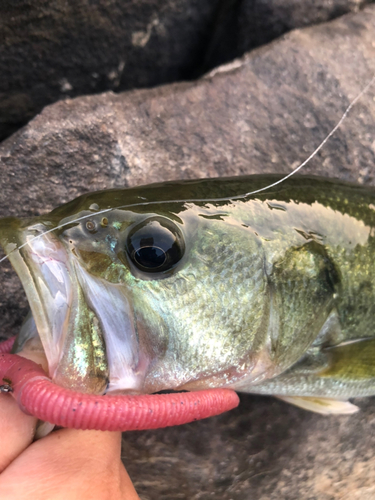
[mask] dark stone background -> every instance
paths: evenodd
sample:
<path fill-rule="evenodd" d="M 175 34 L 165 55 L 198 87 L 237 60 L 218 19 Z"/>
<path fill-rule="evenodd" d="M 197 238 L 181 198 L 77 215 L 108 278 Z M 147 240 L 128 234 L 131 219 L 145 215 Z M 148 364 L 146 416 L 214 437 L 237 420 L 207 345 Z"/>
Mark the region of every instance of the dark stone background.
<path fill-rule="evenodd" d="M 289 171 L 309 155 L 339 119 L 349 103 L 375 74 L 375 6 L 358 1 L 331 0 L 175 1 L 111 1 L 47 2 L 24 1 L 0 3 L 0 67 L 0 128 L 4 138 L 48 104 L 68 96 L 152 86 L 179 80 L 192 80 L 153 88 L 65 99 L 46 108 L 25 127 L 0 144 L 0 215 L 30 215 L 44 212 L 86 191 L 171 179 Z M 350 417 L 324 417 L 311 414 L 270 398 L 243 396 L 240 408 L 219 417 L 177 428 L 124 434 L 123 459 L 143 500 L 172 499 L 266 500 L 271 499 L 375 499 L 374 473 L 375 469 L 374 400 L 359 400 L 362 412 Z M 375 131 L 375 85 L 359 102 L 335 136 L 303 171 L 374 185 Z M 20 286 L 9 266 L 1 266 L 0 323 L 5 336 L 16 332 L 28 307 Z M 246 53 L 244 57 L 214 70 L 198 80 L 193 79 L 208 69 Z M 276 39 L 278 35 L 300 26 L 310 26 Z"/>
<path fill-rule="evenodd" d="M 2 0 L 0 4 L 0 140 L 9 135 L 49 104 L 63 98 L 114 90 L 118 91 L 195 78 L 207 71 L 279 36 L 291 29 L 326 21 L 362 7 L 371 0 L 68 0 Z"/>

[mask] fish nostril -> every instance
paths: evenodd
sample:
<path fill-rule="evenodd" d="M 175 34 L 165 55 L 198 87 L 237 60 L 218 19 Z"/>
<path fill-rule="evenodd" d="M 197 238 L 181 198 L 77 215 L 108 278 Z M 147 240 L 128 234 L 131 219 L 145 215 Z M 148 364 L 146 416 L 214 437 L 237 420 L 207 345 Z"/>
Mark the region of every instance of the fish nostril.
<path fill-rule="evenodd" d="M 89 220 L 89 221 L 86 222 L 86 229 L 91 232 L 96 232 L 96 226 L 95 222 Z"/>

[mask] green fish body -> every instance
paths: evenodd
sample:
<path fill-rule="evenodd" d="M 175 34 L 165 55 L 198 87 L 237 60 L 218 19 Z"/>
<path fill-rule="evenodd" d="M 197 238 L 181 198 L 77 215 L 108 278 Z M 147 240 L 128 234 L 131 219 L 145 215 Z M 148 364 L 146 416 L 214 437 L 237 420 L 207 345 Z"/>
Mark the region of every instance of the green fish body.
<path fill-rule="evenodd" d="M 296 176 L 274 187 L 254 195 L 240 196 L 271 184 L 280 177 L 273 176 L 243 177 L 167 183 L 86 194 L 46 215 L 26 220 L 8 218 L 0 221 L 0 241 L 25 287 L 32 313 L 19 334 L 16 350 L 40 338 L 49 363 L 50 375 L 60 385 L 95 393 L 112 392 L 151 393 L 163 390 L 188 390 L 221 387 L 229 387 L 241 391 L 282 396 L 298 403 L 298 398 L 338 399 L 375 394 L 375 238 L 375 189 L 327 179 Z"/>

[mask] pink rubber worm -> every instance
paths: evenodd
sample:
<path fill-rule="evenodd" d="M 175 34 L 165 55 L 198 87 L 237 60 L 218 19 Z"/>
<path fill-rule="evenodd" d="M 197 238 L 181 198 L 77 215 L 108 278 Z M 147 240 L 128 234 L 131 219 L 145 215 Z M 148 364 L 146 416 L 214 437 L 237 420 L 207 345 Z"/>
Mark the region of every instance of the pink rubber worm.
<path fill-rule="evenodd" d="M 239 398 L 233 390 L 225 389 L 212 389 L 192 392 L 146 395 L 99 396 L 75 392 L 56 385 L 48 377 L 42 368 L 34 362 L 13 354 L 9 354 L 15 338 L 13 338 L 0 344 L 0 383 L 3 392 L 10 392 L 24 412 L 43 420 L 59 426 L 78 429 L 122 431 L 152 429 L 183 424 L 216 415 L 234 408 L 239 405 Z"/>

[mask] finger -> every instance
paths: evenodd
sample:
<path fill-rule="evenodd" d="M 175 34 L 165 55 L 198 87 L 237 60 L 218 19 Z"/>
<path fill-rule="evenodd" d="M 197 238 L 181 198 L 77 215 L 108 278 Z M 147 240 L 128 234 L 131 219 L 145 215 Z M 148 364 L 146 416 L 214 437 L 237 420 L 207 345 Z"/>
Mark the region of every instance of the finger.
<path fill-rule="evenodd" d="M 1 435 L 0 458 L 0 473 L 26 448 L 30 445 L 33 439 L 37 422 L 35 417 L 28 416 L 22 412 L 15 401 L 10 394 L 0 394 L 0 431 Z"/>
<path fill-rule="evenodd" d="M 0 499 L 5 500 L 15 499 L 29 500 L 37 498 L 41 500 L 82 500 L 82 498 L 98 499 L 140 500 L 121 461 L 121 432 L 84 431 L 69 429 L 62 429 L 33 444 L 4 471 L 0 478 Z"/>
<path fill-rule="evenodd" d="M 32 443 L 35 433 L 37 422 L 36 418 L 25 414 L 18 406 L 17 403 L 10 394 L 0 394 L 0 430 L 1 436 L 0 459 L 0 473 L 21 453 Z M 46 359 L 43 352 L 26 349 L 20 355 L 32 360 L 42 365 L 45 370 L 47 366 Z"/>

